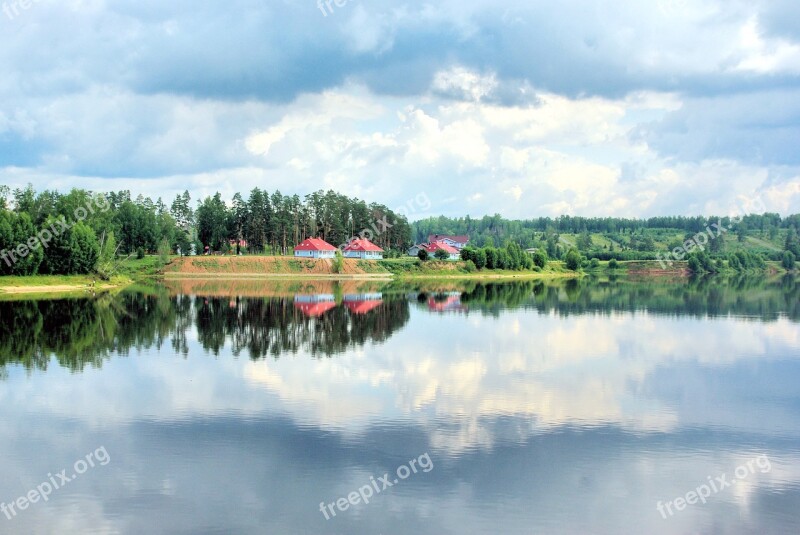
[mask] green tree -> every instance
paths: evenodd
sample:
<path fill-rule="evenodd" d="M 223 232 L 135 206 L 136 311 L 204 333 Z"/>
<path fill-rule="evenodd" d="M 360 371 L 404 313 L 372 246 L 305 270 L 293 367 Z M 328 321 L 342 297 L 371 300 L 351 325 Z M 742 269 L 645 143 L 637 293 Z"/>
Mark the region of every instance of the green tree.
<path fill-rule="evenodd" d="M 532 257 L 534 265 L 538 266 L 538 267 L 543 269 L 547 266 L 548 260 L 547 253 L 542 250 L 534 252 Z"/>
<path fill-rule="evenodd" d="M 688 265 L 688 269 L 693 273 L 699 273 L 703 271 L 701 263 L 695 255 L 689 256 Z"/>
<path fill-rule="evenodd" d="M 49 274 L 85 274 L 93 272 L 97 269 L 100 255 L 100 246 L 95 233 L 89 226 L 82 222 L 78 222 L 73 226 L 58 232 L 45 250 L 42 271 Z"/>
<path fill-rule="evenodd" d="M 790 227 L 786 237 L 785 244 L 785 250 L 793 253 L 797 259 L 800 255 L 800 237 L 798 237 L 797 231 L 794 227 Z"/>
<path fill-rule="evenodd" d="M 428 260 L 429 256 L 428 252 L 424 249 L 420 249 L 417 255 L 420 260 L 424 262 Z"/>
<path fill-rule="evenodd" d="M 332 269 L 334 273 L 342 273 L 344 265 L 344 259 L 341 250 L 337 249 L 335 253 L 335 256 L 332 262 Z"/>
<path fill-rule="evenodd" d="M 790 251 L 785 251 L 782 258 L 782 266 L 788 271 L 794 270 L 796 262 L 796 258 L 794 254 Z"/>
<path fill-rule="evenodd" d="M 228 243 L 229 232 L 228 231 L 228 223 L 227 208 L 222 200 L 220 193 L 218 192 L 212 197 L 208 197 L 202 201 L 196 212 L 199 240 L 204 244 L 208 245 L 213 250 L 222 250 L 223 246 Z"/>
<path fill-rule="evenodd" d="M 584 230 L 577 238 L 577 245 L 580 251 L 589 251 L 593 246 L 593 241 L 591 235 L 588 230 Z"/>
<path fill-rule="evenodd" d="M 449 257 L 449 253 L 442 249 L 437 249 L 434 254 L 434 257 L 438 260 L 442 261 L 443 260 L 447 260 Z"/>
<path fill-rule="evenodd" d="M 483 249 L 477 249 L 472 260 L 475 264 L 476 268 L 480 270 L 485 268 L 487 264 L 487 260 L 486 253 Z"/>
<path fill-rule="evenodd" d="M 78 274 L 86 274 L 94 272 L 96 269 L 100 253 L 100 247 L 94 230 L 82 222 L 77 222 L 72 229 L 72 240 L 74 245 L 74 249 L 72 257 L 72 272 Z"/>
<path fill-rule="evenodd" d="M 171 246 L 169 241 L 165 237 L 160 243 L 158 248 L 159 262 L 163 265 L 168 264 L 170 260 L 170 256 L 172 252 Z"/>
<path fill-rule="evenodd" d="M 567 269 L 574 271 L 576 271 L 580 268 L 581 264 L 581 256 L 579 252 L 575 249 L 570 249 L 566 255 L 564 259 Z"/>

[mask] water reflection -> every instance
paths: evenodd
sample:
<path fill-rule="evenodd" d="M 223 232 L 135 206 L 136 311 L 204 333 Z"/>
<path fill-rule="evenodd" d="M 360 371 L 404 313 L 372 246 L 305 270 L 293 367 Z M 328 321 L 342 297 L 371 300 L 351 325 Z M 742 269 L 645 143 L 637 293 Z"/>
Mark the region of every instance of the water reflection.
<path fill-rule="evenodd" d="M 329 293 L 291 293 L 291 288 L 274 291 L 260 283 L 258 290 L 264 297 L 248 296 L 248 281 L 239 293 L 237 283 L 226 282 L 226 289 L 188 295 L 157 287 L 148 292 L 133 291 L 87 299 L 0 301 L 0 365 L 20 364 L 29 369 L 46 369 L 52 355 L 60 365 L 77 372 L 87 365 L 97 366 L 113 352 L 126 356 L 130 349 L 161 348 L 167 341 L 177 353 L 188 353 L 187 335 L 195 329 L 203 349 L 217 356 L 228 343 L 234 356 L 244 352 L 253 359 L 306 349 L 314 355 L 331 355 L 370 342 L 383 342 L 407 325 L 410 306 L 422 306 L 431 313 L 453 312 L 486 314 L 496 317 L 512 309 L 532 309 L 565 317 L 595 313 L 636 312 L 694 318 L 736 316 L 770 323 L 783 318 L 800 321 L 800 283 L 789 276 L 780 279 L 746 278 L 700 278 L 687 282 L 570 280 L 562 283 L 534 282 L 452 285 L 459 288 L 387 286 L 383 292 L 341 287 L 335 283 L 327 283 Z M 321 289 L 307 284 L 304 291 Z"/>
<path fill-rule="evenodd" d="M 782 280 L 720 279 L 668 282 L 600 279 L 554 283 L 474 284 L 437 283 L 365 285 L 312 283 L 265 286 L 261 283 L 194 282 L 81 300 L 0 302 L 0 356 L 7 372 L 0 395 L 0 456 L 8 460 L 0 472 L 0 492 L 9 498 L 22 494 L 48 472 L 69 464 L 76 456 L 104 444 L 113 458 L 104 476 L 83 479 L 40 511 L 15 520 L 11 533 L 56 532 L 63 521 L 83 532 L 151 532 L 154 519 L 160 532 L 277 533 L 555 533 L 796 532 L 800 490 L 800 332 L 797 281 Z M 340 497 L 425 451 L 431 454 L 434 470 L 329 523 L 318 512 L 319 502 Z M 772 471 L 756 474 L 732 490 L 665 522 L 654 507 L 762 453 L 770 455 Z"/>

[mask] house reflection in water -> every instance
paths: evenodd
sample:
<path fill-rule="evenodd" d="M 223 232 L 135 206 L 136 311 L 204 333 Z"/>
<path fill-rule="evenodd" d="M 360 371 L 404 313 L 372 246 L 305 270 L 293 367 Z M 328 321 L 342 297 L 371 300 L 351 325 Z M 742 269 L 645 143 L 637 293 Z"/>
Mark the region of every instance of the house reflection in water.
<path fill-rule="evenodd" d="M 309 295 L 294 295 L 294 306 L 298 309 L 305 315 L 309 317 L 317 317 L 321 316 L 326 312 L 336 307 L 335 298 L 333 294 L 315 294 Z"/>
<path fill-rule="evenodd" d="M 349 294 L 344 296 L 344 303 L 345 305 L 351 313 L 361 315 L 365 314 L 380 306 L 383 302 L 382 293 L 370 293 L 368 294 Z"/>
<path fill-rule="evenodd" d="M 469 308 L 461 303 L 461 294 L 458 292 L 446 292 L 430 295 L 428 297 L 427 303 L 429 311 L 438 312 L 466 312 Z"/>

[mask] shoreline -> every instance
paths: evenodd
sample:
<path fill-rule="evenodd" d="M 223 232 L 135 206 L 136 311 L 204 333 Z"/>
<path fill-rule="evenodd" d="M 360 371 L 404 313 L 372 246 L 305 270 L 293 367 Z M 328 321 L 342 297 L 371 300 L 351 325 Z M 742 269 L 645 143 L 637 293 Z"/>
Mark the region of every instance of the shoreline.
<path fill-rule="evenodd" d="M 287 272 L 279 268 L 296 259 L 289 257 L 227 257 L 223 264 L 205 265 L 201 271 L 194 263 L 197 258 L 204 264 L 208 264 L 207 257 L 174 258 L 164 269 L 153 269 L 152 262 L 146 262 L 134 267 L 124 274 L 116 275 L 109 281 L 102 281 L 95 275 L 44 275 L 0 277 L 0 297 L 74 296 L 118 290 L 145 280 L 170 281 L 192 280 L 227 281 L 268 281 L 301 282 L 318 281 L 403 282 L 426 281 L 499 281 L 576 279 L 600 275 L 609 275 L 637 279 L 679 278 L 688 280 L 691 274 L 684 265 L 677 265 L 670 269 L 663 269 L 657 261 L 640 261 L 620 262 L 618 269 L 611 270 L 604 265 L 594 269 L 567 272 L 558 262 L 543 271 L 494 271 L 488 270 L 466 273 L 453 263 L 429 263 L 423 271 L 415 271 L 411 264 L 395 263 L 399 268 L 393 271 L 378 263 L 367 266 L 351 260 L 346 273 L 331 273 L 328 261 L 318 261 L 302 266 L 303 271 Z M 264 270 L 235 272 L 239 268 L 261 264 L 267 262 Z M 773 265 L 762 273 L 768 276 L 778 273 Z M 364 271 L 375 267 L 382 271 Z M 718 277 L 733 273 L 719 273 Z M 189 270 L 180 269 L 189 264 Z"/>

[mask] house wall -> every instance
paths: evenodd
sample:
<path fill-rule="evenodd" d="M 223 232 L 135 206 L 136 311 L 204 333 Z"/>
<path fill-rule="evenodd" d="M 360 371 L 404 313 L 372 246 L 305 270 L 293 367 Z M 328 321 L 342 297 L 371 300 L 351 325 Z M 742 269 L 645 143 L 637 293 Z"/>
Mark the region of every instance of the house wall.
<path fill-rule="evenodd" d="M 335 255 L 335 251 L 313 251 L 295 250 L 294 255 L 295 257 L 310 258 L 333 258 Z"/>
<path fill-rule="evenodd" d="M 374 260 L 381 259 L 383 258 L 383 254 L 378 252 L 351 251 L 350 251 L 345 251 L 343 254 L 344 257 L 349 258 L 354 258 Z"/>

